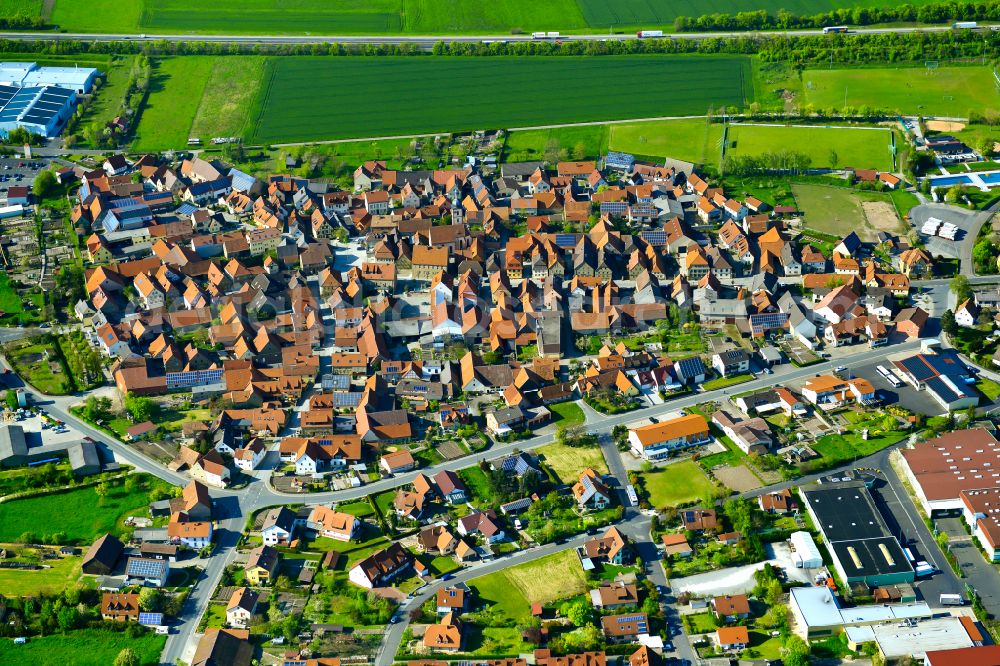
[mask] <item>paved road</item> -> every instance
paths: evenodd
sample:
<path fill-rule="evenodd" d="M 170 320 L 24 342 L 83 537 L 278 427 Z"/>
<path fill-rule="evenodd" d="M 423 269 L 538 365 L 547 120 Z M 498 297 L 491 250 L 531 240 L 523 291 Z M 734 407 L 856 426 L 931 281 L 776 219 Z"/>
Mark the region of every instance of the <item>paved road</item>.
<path fill-rule="evenodd" d="M 391 45 L 398 44 L 416 45 L 429 49 L 439 41 L 460 42 L 510 42 L 533 41 L 531 34 L 465 35 L 234 35 L 170 34 L 76 33 L 44 32 L 0 32 L 0 38 L 24 41 L 62 41 L 79 40 L 117 42 L 135 41 L 150 42 L 162 41 L 175 42 L 208 42 L 285 45 L 326 43 Z M 777 31 L 739 32 L 670 33 L 664 37 L 671 39 L 703 40 L 721 38 L 811 36 L 823 34 L 821 30 L 804 30 Z M 893 27 L 852 29 L 850 33 L 859 34 L 913 33 L 924 32 L 942 32 L 951 30 L 951 26 L 934 26 L 930 27 Z M 559 41 L 622 41 L 635 39 L 635 33 L 616 34 L 598 33 L 594 34 L 568 34 L 560 36 Z"/>
<path fill-rule="evenodd" d="M 410 482 L 417 474 L 413 472 L 382 480 L 360 488 L 303 495 L 279 493 L 270 486 L 268 473 L 255 478 L 248 487 L 239 491 L 212 490 L 212 498 L 227 512 L 221 522 L 216 555 L 208 560 L 204 573 L 186 603 L 175 634 L 169 638 L 162 662 L 170 665 L 179 657 L 183 659 L 195 648 L 198 622 L 226 566 L 235 555 L 235 548 L 246 517 L 264 507 L 295 502 L 314 504 L 345 501 L 392 489 Z M 599 436 L 611 471 L 622 487 L 627 483 L 627 476 L 618 451 L 610 440 L 610 432 L 616 426 L 666 414 L 710 400 L 724 399 L 731 391 L 727 389 L 721 391 L 701 392 L 635 412 L 609 417 L 591 415 L 586 425 L 587 430 Z M 107 443 L 119 460 L 176 485 L 186 485 L 188 478 L 172 472 L 128 446 L 92 428 L 69 413 L 69 406 L 82 400 L 83 396 L 51 397 L 39 397 L 46 410 L 70 424 L 84 434 Z M 443 469 L 456 470 L 520 449 L 535 448 L 550 443 L 554 436 L 550 433 L 517 442 L 497 445 L 486 452 L 443 463 L 420 472 L 431 475 Z M 744 392 L 802 379 L 828 370 L 840 360 L 836 358 L 807 368 L 781 367 L 773 373 L 740 385 L 732 392 Z M 455 579 L 463 580 L 582 543 L 589 537 L 582 535 L 564 544 L 537 548 L 460 573 Z M 649 519 L 630 509 L 621 525 L 622 529 L 636 540 L 648 561 L 657 559 L 649 549 L 654 547 L 648 540 Z M 850 352 L 851 363 L 861 363 L 884 358 L 887 353 L 896 354 L 916 350 L 920 342 L 912 341 L 884 349 Z M 403 628 L 392 624 L 386 638 L 385 658 L 390 659 L 397 652 L 390 643 L 395 635 L 396 647 Z M 679 650 L 683 650 L 683 640 L 675 640 Z M 654 566 L 651 576 L 658 576 Z M 589 415 L 593 411 L 583 407 Z"/>
<path fill-rule="evenodd" d="M 1000 577 L 992 564 L 986 561 L 982 553 L 974 542 L 964 526 L 961 517 L 935 520 L 937 528 L 948 534 L 950 548 L 966 578 L 962 580 L 962 585 L 945 592 L 963 592 L 966 583 L 972 587 L 979 596 L 986 610 L 995 615 L 1000 613 Z"/>

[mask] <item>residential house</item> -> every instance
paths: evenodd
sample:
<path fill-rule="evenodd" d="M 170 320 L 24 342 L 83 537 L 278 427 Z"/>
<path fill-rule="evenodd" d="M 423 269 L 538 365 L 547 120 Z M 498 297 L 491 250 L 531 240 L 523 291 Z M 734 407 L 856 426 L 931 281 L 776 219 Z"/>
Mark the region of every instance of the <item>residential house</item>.
<path fill-rule="evenodd" d="M 749 600 L 745 594 L 737 594 L 735 595 L 727 595 L 714 597 L 711 602 L 712 609 L 715 616 L 726 622 L 730 622 L 740 619 L 748 618 L 750 614 Z"/>
<path fill-rule="evenodd" d="M 250 585 L 259 586 L 271 584 L 276 576 L 280 560 L 280 553 L 273 547 L 266 545 L 262 545 L 251 550 L 244 567 L 246 580 Z"/>
<path fill-rule="evenodd" d="M 279 545 L 289 545 L 294 535 L 297 525 L 297 515 L 287 507 L 282 506 L 270 509 L 265 512 L 261 530 L 262 541 L 264 545 L 272 546 Z"/>
<path fill-rule="evenodd" d="M 712 441 L 708 423 L 700 414 L 689 414 L 649 425 L 631 429 L 629 433 L 630 447 L 636 454 L 646 460 L 661 460 L 682 449 Z"/>
<path fill-rule="evenodd" d="M 135 593 L 103 592 L 101 602 L 101 618 L 106 621 L 138 621 L 140 611 L 139 594 Z"/>
<path fill-rule="evenodd" d="M 227 604 L 226 611 L 226 621 L 230 626 L 240 628 L 248 628 L 252 617 L 256 611 L 259 596 L 258 593 L 246 587 L 240 587 L 233 591 Z"/>
<path fill-rule="evenodd" d="M 750 644 L 749 636 L 747 628 L 743 626 L 737 627 L 722 627 L 717 630 L 714 638 L 717 646 L 720 650 L 728 652 L 745 650 Z"/>
<path fill-rule="evenodd" d="M 604 616 L 600 619 L 604 635 L 607 640 L 614 643 L 629 642 L 637 642 L 640 636 L 649 634 L 649 624 L 647 615 L 643 613 L 625 613 L 627 614 Z"/>
<path fill-rule="evenodd" d="M 622 581 L 603 582 L 599 587 L 590 590 L 591 602 L 593 606 L 602 610 L 611 610 L 627 606 L 639 607 L 639 596 L 637 586 L 633 583 L 626 583 Z"/>
<path fill-rule="evenodd" d="M 572 487 L 572 492 L 580 507 L 598 510 L 606 508 L 610 505 L 612 497 L 611 491 L 593 469 L 587 468 L 580 472 L 577 483 Z"/>
<path fill-rule="evenodd" d="M 306 522 L 306 527 L 321 536 L 340 541 L 349 541 L 357 537 L 361 532 L 363 524 L 359 518 L 344 512 L 339 512 L 329 507 L 317 505 L 310 512 Z"/>
<path fill-rule="evenodd" d="M 401 574 L 413 568 L 414 558 L 410 553 L 397 543 L 393 543 L 388 547 L 369 556 L 357 563 L 349 572 L 349 581 L 366 589 L 385 586 Z"/>
<path fill-rule="evenodd" d="M 455 612 L 449 612 L 441 619 L 440 623 L 430 625 L 426 628 L 423 638 L 423 645 L 426 649 L 437 652 L 454 653 L 460 652 L 462 647 L 462 624 Z"/>

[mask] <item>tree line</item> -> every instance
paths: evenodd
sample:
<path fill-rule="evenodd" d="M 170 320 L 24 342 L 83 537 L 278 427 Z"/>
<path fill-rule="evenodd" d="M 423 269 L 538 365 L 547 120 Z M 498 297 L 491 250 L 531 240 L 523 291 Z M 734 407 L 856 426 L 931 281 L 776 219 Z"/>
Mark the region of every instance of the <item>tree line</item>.
<path fill-rule="evenodd" d="M 909 4 L 880 7 L 849 7 L 808 15 L 797 15 L 783 9 L 772 14 L 764 10 L 741 12 L 734 14 L 716 13 L 692 17 L 682 16 L 675 19 L 674 26 L 678 32 L 814 29 L 839 25 L 864 26 L 901 22 L 931 24 L 946 24 L 955 21 L 1000 21 L 1000 0 L 978 3 L 938 2 L 917 7 Z"/>
<path fill-rule="evenodd" d="M 770 173 L 784 173 L 799 174 L 808 170 L 812 161 L 810 155 L 790 150 L 782 150 L 773 152 L 766 152 L 759 155 L 726 155 L 723 160 L 722 167 L 722 172 L 728 175 L 739 177 Z"/>

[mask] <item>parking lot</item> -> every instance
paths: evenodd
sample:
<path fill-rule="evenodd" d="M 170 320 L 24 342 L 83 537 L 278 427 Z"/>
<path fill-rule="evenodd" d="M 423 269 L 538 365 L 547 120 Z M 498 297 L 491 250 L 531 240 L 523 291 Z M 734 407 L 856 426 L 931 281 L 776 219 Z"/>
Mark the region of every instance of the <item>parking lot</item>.
<path fill-rule="evenodd" d="M 10 186 L 22 186 L 31 187 L 38 172 L 47 167 L 46 162 L 39 160 L 24 160 L 13 158 L 0 158 L 0 197 L 6 198 Z"/>
<path fill-rule="evenodd" d="M 884 404 L 898 404 L 911 412 L 932 415 L 944 413 L 944 408 L 925 391 L 918 391 L 907 383 L 898 388 L 893 386 L 879 374 L 875 367 L 880 364 L 892 367 L 888 360 L 884 360 L 856 366 L 849 366 L 846 372 L 855 377 L 861 377 L 871 382 Z"/>
<path fill-rule="evenodd" d="M 926 250 L 935 256 L 939 255 L 950 258 L 960 258 L 962 244 L 966 236 L 974 226 L 976 215 L 976 211 L 965 211 L 957 207 L 940 204 L 925 204 L 913 208 L 910 213 L 911 221 L 918 233 L 925 222 L 932 217 L 947 223 L 955 224 L 960 230 L 954 241 L 934 236 L 920 235 L 926 241 Z"/>

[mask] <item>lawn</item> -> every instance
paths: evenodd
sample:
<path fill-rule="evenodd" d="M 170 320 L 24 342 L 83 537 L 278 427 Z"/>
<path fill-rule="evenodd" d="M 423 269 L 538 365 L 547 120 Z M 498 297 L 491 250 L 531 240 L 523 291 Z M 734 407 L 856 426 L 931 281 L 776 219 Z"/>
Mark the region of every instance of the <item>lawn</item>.
<path fill-rule="evenodd" d="M 705 391 L 709 391 L 736 385 L 750 381 L 754 379 L 753 375 L 748 373 L 718 378 L 704 382 L 702 386 Z"/>
<path fill-rule="evenodd" d="M 374 510 L 370 503 L 366 500 L 358 500 L 360 501 L 349 502 L 338 504 L 336 508 L 338 511 L 352 515 L 361 518 L 365 518 L 374 515 Z"/>
<path fill-rule="evenodd" d="M 248 118 L 257 116 L 255 111 L 259 102 L 260 82 L 263 78 L 265 69 L 265 57 L 251 56 L 242 58 L 222 57 L 216 59 L 192 124 L 190 131 L 191 136 L 200 137 L 205 145 L 210 145 L 210 138 L 217 137 L 243 136 L 247 131 Z"/>
<path fill-rule="evenodd" d="M 374 137 L 512 127 L 670 115 L 704 114 L 709 107 L 744 104 L 752 89 L 748 58 L 721 56 L 638 56 L 602 57 L 445 57 L 326 58 L 286 57 L 270 60 L 261 111 L 251 138 L 257 142 L 286 142 L 359 137 Z M 344 103 L 343 90 L 350 90 L 354 99 L 384 100 L 387 90 L 398 100 L 423 100 L 412 103 L 372 103 L 360 114 L 355 104 Z M 448 81 L 448 95 L 427 96 L 426 80 Z M 634 82 L 643 80 L 644 94 L 635 95 Z M 201 95 L 202 88 L 192 88 L 192 97 Z M 302 90 L 314 91 L 303 97 Z"/>
<path fill-rule="evenodd" d="M 67 492 L 18 499 L 0 504 L 0 542 L 18 541 L 23 534 L 32 533 L 38 538 L 45 534 L 63 533 L 69 543 L 89 544 L 99 535 L 108 532 L 121 535 L 125 530 L 123 520 L 128 515 L 147 515 L 146 508 L 149 502 L 149 490 L 145 487 L 166 487 L 165 483 L 143 474 L 138 476 L 142 481 L 135 490 L 129 491 L 122 485 L 112 485 L 105 497 L 99 497 L 95 487 L 78 488 Z"/>
<path fill-rule="evenodd" d="M 810 155 L 812 168 L 850 167 L 887 170 L 893 167 L 890 151 L 890 131 L 886 129 L 831 127 L 800 127 L 773 125 L 764 126 L 735 124 L 728 127 L 726 152 L 730 155 L 740 155 L 753 156 L 783 150 L 794 151 Z M 836 162 L 831 164 L 832 152 L 836 154 Z"/>
<path fill-rule="evenodd" d="M 690 634 L 714 633 L 717 628 L 710 612 L 691 614 L 685 615 L 684 620 Z"/>
<path fill-rule="evenodd" d="M 991 402 L 995 402 L 1000 396 L 1000 384 L 987 378 L 980 378 L 975 387 Z"/>
<path fill-rule="evenodd" d="M 1000 98 L 996 91 L 996 83 L 988 67 L 971 66 L 967 67 L 944 67 L 934 70 L 920 68 L 846 69 L 819 69 L 802 72 L 806 102 L 821 108 L 841 108 L 845 104 L 856 107 L 866 105 L 870 107 L 915 114 L 967 117 L 971 111 L 982 113 L 989 110 L 1000 110 Z"/>
<path fill-rule="evenodd" d="M 42 592 L 60 592 L 73 582 L 81 577 L 80 565 L 82 557 L 67 557 L 56 560 L 47 560 L 43 563 L 51 568 L 36 570 L 24 570 L 8 568 L 0 569 L 0 587 L 7 596 L 35 596 Z"/>
<path fill-rule="evenodd" d="M 614 124 L 610 126 L 609 149 L 662 159 L 668 157 L 698 164 L 718 164 L 722 135 L 722 124 L 710 123 L 705 119 L 680 119 L 622 124 Z"/>
<path fill-rule="evenodd" d="M 563 425 L 570 427 L 582 425 L 585 421 L 585 416 L 581 407 L 576 402 L 565 402 L 548 405 L 548 409 L 552 412 L 554 421 L 557 425 Z"/>
<path fill-rule="evenodd" d="M 184 148 L 191 136 L 191 129 L 217 58 L 213 56 L 185 56 L 179 57 L 154 59 L 150 90 L 147 101 L 141 112 L 138 127 L 136 128 L 134 146 L 136 150 L 153 151 Z"/>
<path fill-rule="evenodd" d="M 492 493 L 485 472 L 477 466 L 462 469 L 458 471 L 459 478 L 465 483 L 473 498 L 481 502 L 488 503 L 492 502 Z"/>
<path fill-rule="evenodd" d="M 206 408 L 178 409 L 167 407 L 161 407 L 155 420 L 156 424 L 163 430 L 167 432 L 176 432 L 182 430 L 184 423 L 188 421 L 212 421 L 211 411 Z"/>
<path fill-rule="evenodd" d="M 83 629 L 64 634 L 55 634 L 43 637 L 31 637 L 25 645 L 15 645 L 11 639 L 0 639 L 0 662 L 7 666 L 62 666 L 69 664 L 76 666 L 108 666 L 113 663 L 119 652 L 127 646 L 138 652 L 142 666 L 158 664 L 167 637 L 148 632 L 132 639 L 123 631 L 119 632 L 96 629 Z"/>
<path fill-rule="evenodd" d="M 535 603 L 546 604 L 582 593 L 587 589 L 587 582 L 578 558 L 573 550 L 565 550 L 543 558 L 470 580 L 469 585 L 475 588 L 479 599 L 491 604 L 499 611 L 518 622 L 526 622 L 530 617 L 530 606 Z"/>
<path fill-rule="evenodd" d="M 576 448 L 557 443 L 552 443 L 536 450 L 544 462 L 564 484 L 574 484 L 578 479 L 579 472 L 586 468 L 590 467 L 600 474 L 607 474 L 608 468 L 601 449 L 597 446 Z"/>
<path fill-rule="evenodd" d="M 350 569 L 355 563 L 374 553 L 387 547 L 391 542 L 382 535 L 378 528 L 370 523 L 365 523 L 363 535 L 364 541 L 358 542 L 347 542 L 320 536 L 310 544 L 309 550 L 316 551 L 337 551 L 341 553 L 341 562 L 346 564 L 338 564 L 338 569 Z"/>
<path fill-rule="evenodd" d="M 710 496 L 714 488 L 711 481 L 694 461 L 684 460 L 651 472 L 640 473 L 642 484 L 649 496 L 650 505 L 656 509 L 672 506 L 676 507 L 698 501 Z"/>
<path fill-rule="evenodd" d="M 804 213 L 804 225 L 810 229 L 839 238 L 854 230 L 864 241 L 873 241 L 878 231 L 898 232 L 901 223 L 889 194 L 857 191 L 848 188 L 811 184 L 796 184 L 791 185 L 797 208 Z M 882 203 L 881 207 L 870 206 L 873 203 Z M 863 203 L 868 203 L 867 211 Z"/>
<path fill-rule="evenodd" d="M 881 435 L 872 435 L 866 440 L 862 439 L 860 432 L 861 428 L 856 426 L 852 428 L 858 432 L 849 432 L 842 435 L 833 434 L 827 435 L 815 441 L 812 448 L 823 457 L 822 462 L 824 467 L 833 466 L 870 455 L 906 437 L 904 432 L 892 432 Z"/>

